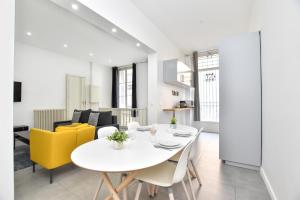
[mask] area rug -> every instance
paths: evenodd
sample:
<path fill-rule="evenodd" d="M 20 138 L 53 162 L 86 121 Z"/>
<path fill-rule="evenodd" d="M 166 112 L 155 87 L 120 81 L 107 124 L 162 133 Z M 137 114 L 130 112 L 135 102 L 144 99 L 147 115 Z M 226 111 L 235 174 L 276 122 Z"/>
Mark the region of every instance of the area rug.
<path fill-rule="evenodd" d="M 32 164 L 31 160 L 30 159 L 30 150 L 28 145 L 21 145 L 16 147 L 14 151 L 14 171 L 17 171 L 31 166 Z"/>

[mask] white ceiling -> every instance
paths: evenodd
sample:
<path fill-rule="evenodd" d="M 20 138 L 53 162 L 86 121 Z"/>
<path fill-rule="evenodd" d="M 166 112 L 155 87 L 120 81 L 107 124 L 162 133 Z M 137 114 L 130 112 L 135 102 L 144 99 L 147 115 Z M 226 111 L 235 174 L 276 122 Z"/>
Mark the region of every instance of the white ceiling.
<path fill-rule="evenodd" d="M 159 29 L 185 52 L 189 52 L 195 50 L 204 50 L 216 48 L 218 44 L 224 37 L 248 31 L 251 10 L 252 8 L 252 0 L 131 0 Z"/>
<path fill-rule="evenodd" d="M 90 61 L 109 66 L 129 64 L 133 62 L 141 61 L 146 59 L 148 54 L 143 45 L 139 48 L 135 46 L 137 42 L 132 40 L 131 43 L 127 40 L 123 40 L 119 35 L 124 34 L 120 29 L 116 34 L 111 32 L 112 25 L 108 22 L 105 26 L 109 26 L 109 31 L 100 28 L 87 22 L 81 18 L 47 0 L 18 0 L 16 3 L 16 40 L 25 43 L 38 47 L 83 60 Z M 32 36 L 27 36 L 26 33 L 28 31 L 32 32 Z M 88 56 L 91 51 L 95 55 L 92 57 Z M 63 44 L 68 44 L 67 48 L 63 48 Z"/>

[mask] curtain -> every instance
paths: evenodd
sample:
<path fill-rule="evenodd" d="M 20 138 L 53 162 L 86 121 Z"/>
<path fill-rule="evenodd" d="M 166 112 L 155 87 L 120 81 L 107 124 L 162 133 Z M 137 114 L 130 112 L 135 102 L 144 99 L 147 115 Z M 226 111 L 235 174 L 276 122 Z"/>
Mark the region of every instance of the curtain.
<path fill-rule="evenodd" d="M 118 103 L 119 93 L 118 95 L 119 89 L 119 72 L 118 67 L 113 67 L 112 70 L 112 108 L 118 108 Z"/>
<path fill-rule="evenodd" d="M 136 82 L 136 63 L 133 63 L 132 66 L 132 108 L 137 108 L 137 97 Z M 137 112 L 134 110 L 132 113 L 132 117 L 136 117 L 137 116 Z"/>
<path fill-rule="evenodd" d="M 194 121 L 200 121 L 200 109 L 199 92 L 199 88 L 198 71 L 198 52 L 196 51 L 194 52 L 193 53 L 193 64 L 194 70 L 193 74 L 194 84 L 195 91 L 194 92 Z"/>

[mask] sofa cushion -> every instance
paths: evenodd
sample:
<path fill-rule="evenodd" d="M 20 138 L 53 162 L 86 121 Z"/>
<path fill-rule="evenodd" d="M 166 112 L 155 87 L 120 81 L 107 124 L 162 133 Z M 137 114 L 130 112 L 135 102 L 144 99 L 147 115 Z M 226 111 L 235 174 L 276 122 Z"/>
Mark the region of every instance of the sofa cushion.
<path fill-rule="evenodd" d="M 91 113 L 94 113 L 99 115 L 98 118 L 97 125 L 95 126 L 99 126 L 100 124 L 100 111 L 91 111 Z"/>
<path fill-rule="evenodd" d="M 100 113 L 98 112 L 91 112 L 89 116 L 88 124 L 93 126 L 97 126 L 98 124 Z"/>
<path fill-rule="evenodd" d="M 74 110 L 72 119 L 72 123 L 79 123 L 80 122 L 81 112 L 81 111 Z"/>
<path fill-rule="evenodd" d="M 110 111 L 106 111 L 108 112 L 100 112 L 99 121 L 98 126 L 102 126 L 112 124 L 112 112 Z"/>
<path fill-rule="evenodd" d="M 75 109 L 74 112 L 81 112 L 81 114 L 79 122 L 82 123 L 88 123 L 90 112 L 91 114 L 91 109 L 85 110 L 79 110 Z"/>
<path fill-rule="evenodd" d="M 58 126 L 55 130 L 55 132 L 57 132 L 69 130 L 76 130 L 84 127 L 88 127 L 88 124 L 87 123 L 81 124 L 83 123 L 74 123 L 70 125 L 60 126 Z"/>

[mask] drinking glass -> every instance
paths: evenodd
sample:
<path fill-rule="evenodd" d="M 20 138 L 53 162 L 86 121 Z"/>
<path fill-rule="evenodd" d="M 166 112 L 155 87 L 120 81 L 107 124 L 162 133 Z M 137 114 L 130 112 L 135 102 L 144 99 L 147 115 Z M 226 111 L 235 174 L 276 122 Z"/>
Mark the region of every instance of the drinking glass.
<path fill-rule="evenodd" d="M 153 144 L 154 143 L 156 142 L 156 138 L 157 126 L 158 125 L 154 124 L 151 126 L 150 133 L 150 140 Z"/>

